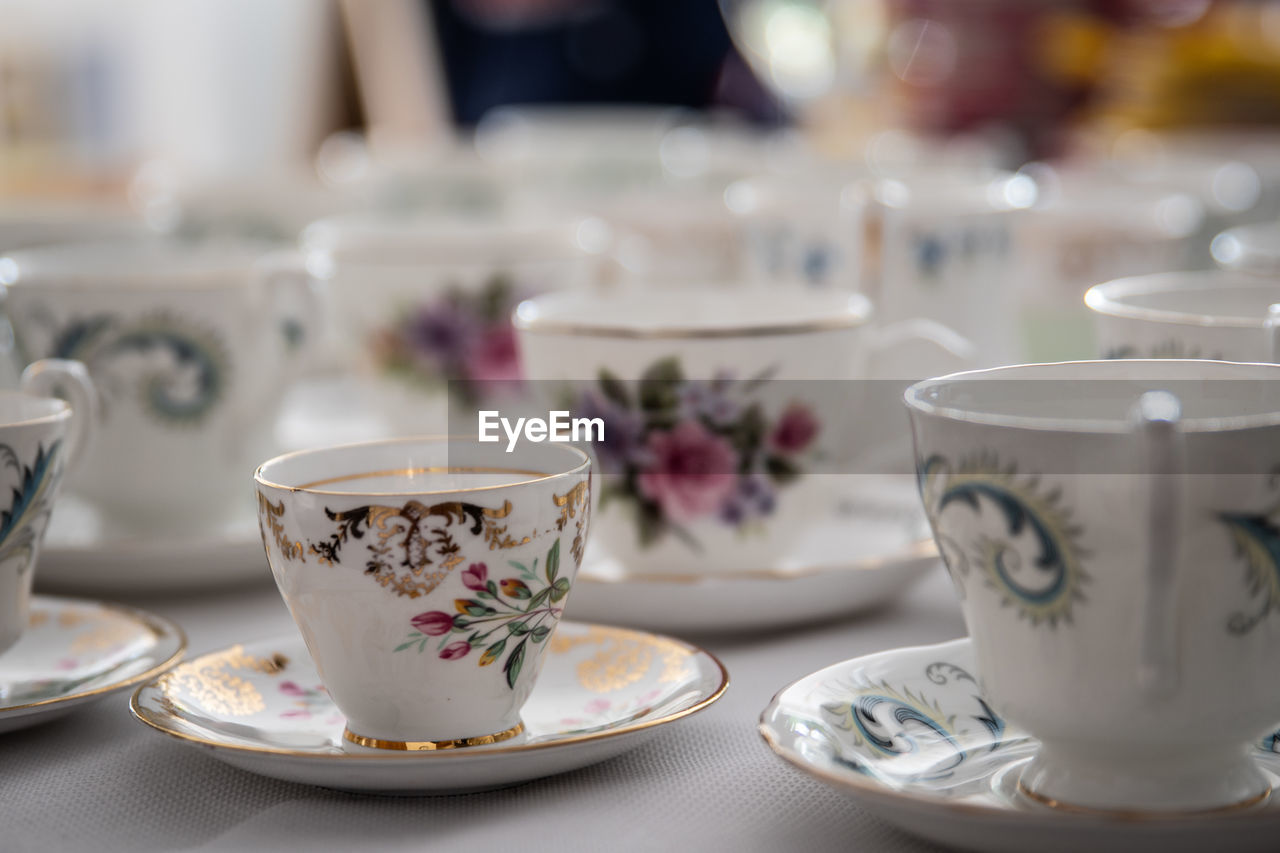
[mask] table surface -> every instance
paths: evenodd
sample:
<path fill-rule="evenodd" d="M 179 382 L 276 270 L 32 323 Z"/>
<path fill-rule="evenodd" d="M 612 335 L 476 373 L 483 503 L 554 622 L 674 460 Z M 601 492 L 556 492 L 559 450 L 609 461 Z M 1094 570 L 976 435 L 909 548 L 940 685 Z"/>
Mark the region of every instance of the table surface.
<path fill-rule="evenodd" d="M 255 776 L 149 731 L 130 717 L 127 695 L 117 695 L 47 724 L 0 737 L 0 849 L 7 851 L 297 850 L 518 850 L 522 851 L 625 850 L 775 851 L 793 849 L 916 853 L 938 849 L 899 833 L 853 805 L 845 796 L 775 758 L 756 732 L 757 717 L 777 690 L 808 673 L 847 658 L 896 647 L 945 641 L 965 632 L 947 575 L 938 567 L 895 604 L 870 614 L 792 630 L 751 635 L 685 637 L 717 654 L 729 669 L 731 681 L 727 695 L 706 711 L 665 728 L 659 736 L 623 756 L 584 769 L 493 792 L 432 798 L 396 798 L 347 794 Z M 292 621 L 269 580 L 260 586 L 178 599 L 130 599 L 125 601 L 176 620 L 189 634 L 191 656 L 245 641 L 294 633 Z"/>

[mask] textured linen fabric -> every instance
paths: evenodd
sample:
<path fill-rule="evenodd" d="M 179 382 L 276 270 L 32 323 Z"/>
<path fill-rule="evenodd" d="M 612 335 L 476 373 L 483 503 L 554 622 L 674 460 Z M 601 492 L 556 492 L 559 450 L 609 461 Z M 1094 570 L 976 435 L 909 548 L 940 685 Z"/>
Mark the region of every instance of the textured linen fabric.
<path fill-rule="evenodd" d="M 775 693 L 793 680 L 840 660 L 890 648 L 944 641 L 964 634 L 951 586 L 941 570 L 933 572 L 895 605 L 875 613 L 793 630 L 748 635 L 688 637 L 721 657 L 731 674 L 729 692 L 707 711 L 663 729 L 651 742 L 618 758 L 576 771 L 488 793 L 429 798 L 404 798 L 352 795 L 255 776 L 145 728 L 130 717 L 126 696 L 118 695 L 45 725 L 0 736 L 0 849 L 6 853 L 104 851 L 424 850 L 615 851 L 858 851 L 920 853 L 938 849 L 899 833 L 856 807 L 844 794 L 813 779 L 774 756 L 756 733 L 757 717 Z M 178 599 L 139 599 L 128 602 L 174 619 L 188 632 L 191 656 L 241 642 L 293 632 L 293 625 L 273 586 Z"/>

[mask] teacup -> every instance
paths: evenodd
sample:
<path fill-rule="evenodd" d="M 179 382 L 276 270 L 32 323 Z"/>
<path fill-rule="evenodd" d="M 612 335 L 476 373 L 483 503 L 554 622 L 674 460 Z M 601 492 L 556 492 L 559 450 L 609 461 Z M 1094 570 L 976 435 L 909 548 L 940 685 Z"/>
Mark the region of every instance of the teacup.
<path fill-rule="evenodd" d="M 43 536 L 60 489 L 64 471 L 79 464 L 92 440 L 97 403 L 96 391 L 83 366 L 76 362 L 51 359 L 33 363 L 23 372 L 20 391 L 0 391 L 0 487 L 4 496 L 0 517 L 0 654 L 13 645 L 27 626 L 31 587 Z M 69 403 L 52 395 L 67 396 Z"/>
<path fill-rule="evenodd" d="M 1094 314 L 1098 352 L 1103 358 L 1201 358 L 1245 362 L 1280 362 L 1280 312 L 1280 284 L 1280 280 L 1216 271 L 1155 274 L 1122 279 L 1095 286 L 1086 293 L 1085 303 Z"/>
<path fill-rule="evenodd" d="M 584 453 L 568 445 L 524 444 L 514 453 L 469 439 L 424 438 L 375 442 L 292 453 L 264 463 L 256 473 L 260 525 L 272 572 L 331 697 L 347 719 L 346 741 L 354 746 L 402 750 L 431 750 L 498 742 L 520 735 L 519 710 L 530 694 L 582 559 L 590 513 L 590 462 Z"/>
<path fill-rule="evenodd" d="M 304 233 L 303 244 L 309 268 L 325 288 L 330 350 L 338 366 L 357 375 L 372 404 L 394 432 L 422 433 L 424 426 L 443 429 L 443 420 L 434 421 L 446 390 L 457 400 L 472 402 L 508 392 L 521 375 L 509 313 L 522 298 L 552 289 L 584 287 L 594 281 L 603 224 L 575 217 L 532 219 L 426 216 L 404 220 L 385 215 L 355 215 L 316 222 Z"/>
<path fill-rule="evenodd" d="M 0 259 L 0 285 L 4 285 L 5 311 L 13 326 L 23 361 L 52 357 L 77 359 L 86 365 L 102 397 L 98 449 L 72 477 L 70 488 L 93 503 L 111 524 L 168 536 L 215 529 L 225 519 L 251 511 L 242 484 L 255 461 L 272 453 L 274 422 L 282 392 L 296 369 L 319 308 L 298 267 L 277 264 L 254 243 L 181 244 L 158 241 L 123 241 L 64 245 L 21 252 Z"/>
<path fill-rule="evenodd" d="M 773 570 L 786 566 L 808 530 L 828 518 L 841 477 L 864 464 L 879 440 L 902 438 L 901 423 L 877 424 L 873 383 L 851 381 L 908 370 L 907 376 L 931 375 L 909 369 L 907 359 L 963 365 L 969 352 L 963 339 L 941 326 L 923 322 L 888 329 L 872 323 L 872 306 L 865 297 L 847 291 L 779 288 L 684 288 L 676 299 L 641 290 L 602 294 L 563 292 L 529 300 L 519 307 L 515 318 L 524 365 L 542 398 L 575 419 L 601 420 L 603 433 L 590 435 L 601 473 L 601 507 L 594 534 L 603 551 L 627 567 L 686 575 L 748 569 Z"/>
<path fill-rule="evenodd" d="M 1039 738 L 1042 747 L 1021 776 L 1022 793 L 1043 804 L 1114 812 L 1219 809 L 1259 802 L 1271 789 L 1247 754 L 1280 719 L 1280 682 L 1267 676 L 1280 649 L 1280 538 L 1280 366 L 1188 360 L 1131 360 L 1024 365 L 954 375 L 918 383 L 905 394 L 915 441 L 919 486 L 935 537 L 958 591 L 984 686 L 994 711 Z"/>

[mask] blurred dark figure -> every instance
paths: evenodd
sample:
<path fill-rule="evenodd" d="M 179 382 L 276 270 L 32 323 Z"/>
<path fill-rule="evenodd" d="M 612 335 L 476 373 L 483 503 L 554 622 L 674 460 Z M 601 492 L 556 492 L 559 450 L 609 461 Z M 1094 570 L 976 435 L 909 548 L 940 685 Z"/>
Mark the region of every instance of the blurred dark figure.
<path fill-rule="evenodd" d="M 473 125 L 489 108 L 505 104 L 552 103 L 626 103 L 735 108 L 759 122 L 778 123 L 784 118 L 780 106 L 758 83 L 734 49 L 715 0 L 430 0 L 456 122 Z"/>

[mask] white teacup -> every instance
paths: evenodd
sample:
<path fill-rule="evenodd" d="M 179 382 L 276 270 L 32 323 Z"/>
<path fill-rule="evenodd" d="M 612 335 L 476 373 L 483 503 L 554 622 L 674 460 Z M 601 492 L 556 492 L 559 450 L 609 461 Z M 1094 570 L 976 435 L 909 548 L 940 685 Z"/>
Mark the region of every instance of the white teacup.
<path fill-rule="evenodd" d="M 91 441 L 97 406 L 96 391 L 83 366 L 77 362 L 48 359 L 31 364 L 22 374 L 21 391 L 0 391 L 0 494 L 5 495 L 0 501 L 0 654 L 14 644 L 27 626 L 31 587 L 42 541 L 66 468 L 78 465 Z M 51 397 L 54 393 L 68 397 L 70 403 Z"/>
<path fill-rule="evenodd" d="M 382 215 L 355 215 L 313 223 L 304 234 L 303 245 L 309 268 L 325 287 L 330 351 L 339 365 L 359 377 L 372 403 L 394 432 L 420 433 L 425 428 L 444 428 L 439 409 L 447 390 L 456 398 L 470 402 L 503 394 L 521 375 L 509 313 L 522 298 L 552 289 L 584 287 L 594 280 L 603 224 L 572 217 L 541 219 L 474 218 L 429 216 L 404 220 Z"/>
<path fill-rule="evenodd" d="M 514 454 L 467 438 L 384 441 L 292 453 L 262 464 L 256 475 L 260 526 L 274 577 L 334 702 L 347 718 L 346 741 L 357 746 L 401 750 L 431 750 L 498 742 L 520 735 L 519 711 L 530 693 L 583 555 L 590 513 L 590 464 L 586 455 L 572 446 L 523 444 Z"/>
<path fill-rule="evenodd" d="M 590 445 L 601 461 L 601 508 L 594 533 L 603 550 L 629 568 L 685 574 L 784 567 L 811 526 L 824 523 L 840 474 L 850 474 L 888 433 L 903 437 L 897 417 L 887 426 L 871 405 L 872 388 L 855 380 L 894 375 L 931 375 L 907 368 L 907 358 L 962 365 L 968 353 L 964 340 L 939 325 L 923 322 L 891 328 L 876 327 L 867 298 L 849 292 L 795 288 L 703 288 L 687 288 L 674 295 L 631 290 L 607 295 L 565 292 L 532 299 L 518 307 L 515 321 L 527 374 L 544 400 L 578 418 L 601 419 L 605 438 Z"/>
<path fill-rule="evenodd" d="M 1280 280 L 1216 271 L 1157 274 L 1121 279 L 1092 287 L 1084 298 L 1094 315 L 1098 352 L 1104 358 L 1201 358 L 1245 362 L 1280 362 Z"/>
<path fill-rule="evenodd" d="M 214 529 L 226 519 L 252 510 L 244 492 L 244 478 L 255 462 L 271 452 L 275 417 L 283 391 L 295 369 L 319 307 L 300 276 L 264 257 L 256 244 L 232 243 L 186 244 L 157 241 L 121 241 L 57 246 L 17 253 L 0 260 L 0 284 L 4 285 L 5 312 L 12 323 L 24 362 L 47 357 L 74 358 L 85 363 L 102 397 L 98 449 L 72 477 L 71 490 L 90 501 L 111 523 L 164 536 Z"/>
<path fill-rule="evenodd" d="M 1041 740 L 1040 752 L 1021 775 L 1021 790 L 1042 803 L 1107 811 L 1220 809 L 1256 802 L 1269 793 L 1269 781 L 1249 759 L 1251 748 L 1280 720 L 1280 682 L 1268 676 L 1280 647 L 1280 438 L 1280 366 L 1185 360 L 1132 360 L 1025 365 L 959 374 L 919 383 L 906 392 L 924 507 L 959 594 L 987 696 L 996 711 Z"/>

